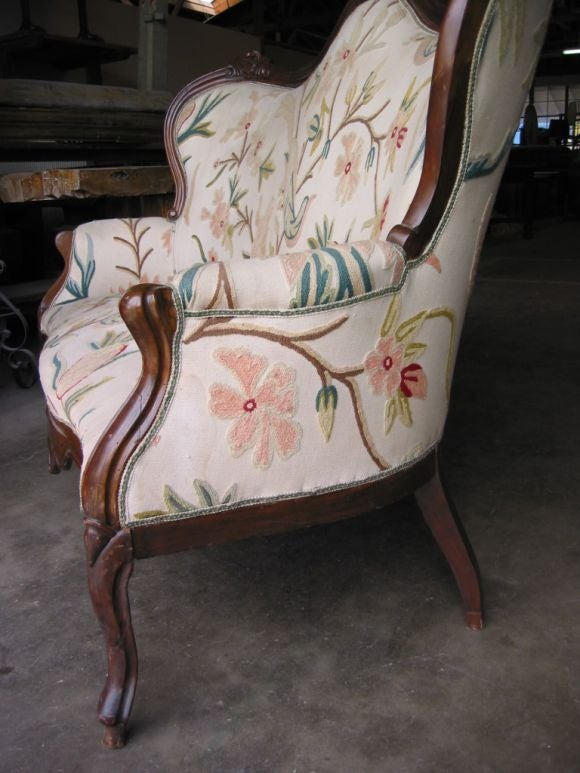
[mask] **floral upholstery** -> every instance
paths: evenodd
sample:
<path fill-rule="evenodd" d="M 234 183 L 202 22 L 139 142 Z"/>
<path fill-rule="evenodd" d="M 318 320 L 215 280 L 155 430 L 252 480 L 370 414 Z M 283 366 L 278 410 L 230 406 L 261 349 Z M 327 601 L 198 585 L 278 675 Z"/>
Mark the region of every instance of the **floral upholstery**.
<path fill-rule="evenodd" d="M 186 207 L 174 225 L 159 219 L 94 222 L 76 230 L 71 276 L 42 321 L 48 339 L 40 366 L 51 411 L 80 437 L 85 459 L 138 379 L 142 358 L 117 312 L 118 296 L 128 285 L 148 279 L 172 285 L 180 318 L 169 386 L 156 420 L 125 467 L 119 501 L 123 524 L 134 528 L 262 501 L 295 497 L 387 476 L 431 451 L 442 436 L 457 345 L 474 271 L 496 191 L 545 31 L 549 2 L 517 2 L 517 25 L 503 0 L 491 4 L 473 58 L 460 172 L 447 208 L 425 252 L 411 260 L 384 239 L 392 226 L 403 220 L 421 173 L 429 88 L 437 36 L 422 25 L 404 1 L 369 0 L 354 11 L 312 77 L 297 89 L 287 89 L 255 83 L 231 83 L 210 89 L 184 106 L 176 137 L 188 180 Z"/>

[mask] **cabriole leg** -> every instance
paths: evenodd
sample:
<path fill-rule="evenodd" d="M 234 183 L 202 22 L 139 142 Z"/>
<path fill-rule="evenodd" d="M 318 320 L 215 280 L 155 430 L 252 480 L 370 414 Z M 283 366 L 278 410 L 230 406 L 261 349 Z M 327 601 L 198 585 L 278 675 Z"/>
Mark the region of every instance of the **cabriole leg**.
<path fill-rule="evenodd" d="M 98 703 L 98 717 L 105 726 L 103 744 L 110 748 L 120 748 L 124 745 L 128 721 L 136 688 L 137 676 L 137 653 L 131 621 L 128 593 L 128 583 L 133 567 L 133 551 L 131 533 L 126 529 L 118 531 L 93 519 L 85 519 L 85 530 L 84 535 L 86 552 L 89 590 L 93 607 L 102 628 L 107 649 L 108 669 L 105 684 Z"/>
<path fill-rule="evenodd" d="M 483 626 L 482 597 L 478 569 L 471 547 L 453 507 L 445 492 L 437 471 L 430 481 L 415 492 L 415 497 L 424 518 L 435 539 L 446 558 L 454 574 L 464 603 L 466 624 L 472 630 L 480 630 Z"/>

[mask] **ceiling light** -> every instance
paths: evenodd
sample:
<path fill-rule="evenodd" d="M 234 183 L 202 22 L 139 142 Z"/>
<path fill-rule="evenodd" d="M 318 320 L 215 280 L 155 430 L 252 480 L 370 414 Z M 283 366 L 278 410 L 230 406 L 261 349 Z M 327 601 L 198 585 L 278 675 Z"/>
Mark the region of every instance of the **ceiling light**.
<path fill-rule="evenodd" d="M 561 52 L 565 55 L 575 55 L 580 54 L 580 48 L 572 48 L 570 49 L 566 49 Z"/>

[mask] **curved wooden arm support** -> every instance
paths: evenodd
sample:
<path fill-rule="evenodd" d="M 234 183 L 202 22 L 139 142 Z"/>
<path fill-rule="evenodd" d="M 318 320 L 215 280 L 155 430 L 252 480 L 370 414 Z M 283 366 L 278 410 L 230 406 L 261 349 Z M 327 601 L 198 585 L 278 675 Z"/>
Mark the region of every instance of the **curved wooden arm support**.
<path fill-rule="evenodd" d="M 451 0 L 443 20 L 436 54 L 428 109 L 425 152 L 421 177 L 414 197 L 402 223 L 393 227 L 388 235 L 387 240 L 401 246 L 409 259 L 419 256 L 429 242 L 444 214 L 460 169 L 471 64 L 476 41 L 487 9 L 487 4 L 465 0 Z"/>
<path fill-rule="evenodd" d="M 63 470 L 69 470 L 73 461 L 79 468 L 82 463 L 82 450 L 79 440 L 70 427 L 59 421 L 47 409 L 49 463 L 49 472 L 52 474 L 57 474 Z"/>
<path fill-rule="evenodd" d="M 106 644 L 108 667 L 106 679 L 98 704 L 98 717 L 105 726 L 104 744 L 110 748 L 118 748 L 124 745 L 127 725 L 136 689 L 138 664 L 136 646 L 131 620 L 128 593 L 128 583 L 133 567 L 133 551 L 130 531 L 126 529 L 119 531 L 91 519 L 85 519 L 84 540 L 85 544 L 89 590 L 94 611 L 101 626 Z"/>
<path fill-rule="evenodd" d="M 137 385 L 107 429 L 88 460 L 81 483 L 81 500 L 84 514 L 93 520 L 119 528 L 118 494 L 122 473 L 128 460 L 153 423 L 160 407 L 170 378 L 174 337 L 176 333 L 178 316 L 171 288 L 165 286 L 149 284 L 140 284 L 129 289 L 122 298 L 119 306 L 122 317 L 138 345 L 143 359 L 141 375 Z"/>
<path fill-rule="evenodd" d="M 55 241 L 57 247 L 64 261 L 64 267 L 60 275 L 43 297 L 39 305 L 38 312 L 38 320 L 39 326 L 44 313 L 52 303 L 54 299 L 63 287 L 69 274 L 72 255 L 72 247 L 74 231 L 62 231 L 57 234 Z"/>

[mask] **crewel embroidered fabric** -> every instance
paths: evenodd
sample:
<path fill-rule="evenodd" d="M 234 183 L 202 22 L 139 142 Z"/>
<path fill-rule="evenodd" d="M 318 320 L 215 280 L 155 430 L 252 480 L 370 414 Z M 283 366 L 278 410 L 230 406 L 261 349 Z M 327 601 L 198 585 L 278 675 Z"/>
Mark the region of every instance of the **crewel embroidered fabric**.
<path fill-rule="evenodd" d="M 452 370 L 470 284 L 511 138 L 530 82 L 549 13 L 549 2 L 535 0 L 519 7 L 520 24 L 514 25 L 503 1 L 492 4 L 474 59 L 461 172 L 448 208 L 425 255 L 403 267 L 400 253 L 379 240 L 400 217 L 391 204 L 400 201 L 404 211 L 416 186 L 421 160 L 411 167 L 411 147 L 419 151 L 429 85 L 422 85 L 433 63 L 426 41 L 436 42 L 401 2 L 364 2 L 349 19 L 314 76 L 302 88 L 292 91 L 255 84 L 231 84 L 231 106 L 247 120 L 233 128 L 222 117 L 230 96 L 216 99 L 219 89 L 197 97 L 185 112 L 178 132 L 190 183 L 188 204 L 171 238 L 159 223 L 160 244 L 140 268 L 163 271 L 186 306 L 175 374 L 158 419 L 125 469 L 120 502 L 124 522 L 133 526 L 338 487 L 389 474 L 437 445 L 443 431 Z M 118 296 L 101 297 L 117 288 L 119 256 L 110 252 L 111 233 L 135 245 L 143 226 L 116 221 L 108 235 L 103 224 L 103 244 L 93 237 L 93 257 L 102 269 L 86 270 L 93 223 L 75 237 L 79 259 L 70 285 L 44 317 L 49 339 L 42 360 L 42 380 L 53 413 L 73 427 L 87 450 L 92 447 L 139 376 L 140 356 L 115 312 Z M 381 59 L 381 45 L 399 52 L 392 70 L 364 69 L 373 55 Z M 147 254 L 150 229 L 135 250 L 115 240 L 138 274 L 135 256 Z M 357 118 L 333 134 L 356 104 L 354 116 L 373 117 L 371 129 Z M 194 141 L 212 150 L 195 156 Z M 271 151 L 268 137 L 284 138 Z M 251 150 L 257 150 L 256 168 L 250 169 Z M 260 230 L 265 205 L 273 207 Z M 254 138 L 263 121 L 262 145 Z M 125 270 L 124 281 L 140 281 Z M 390 85 L 401 86 L 395 101 Z"/>

